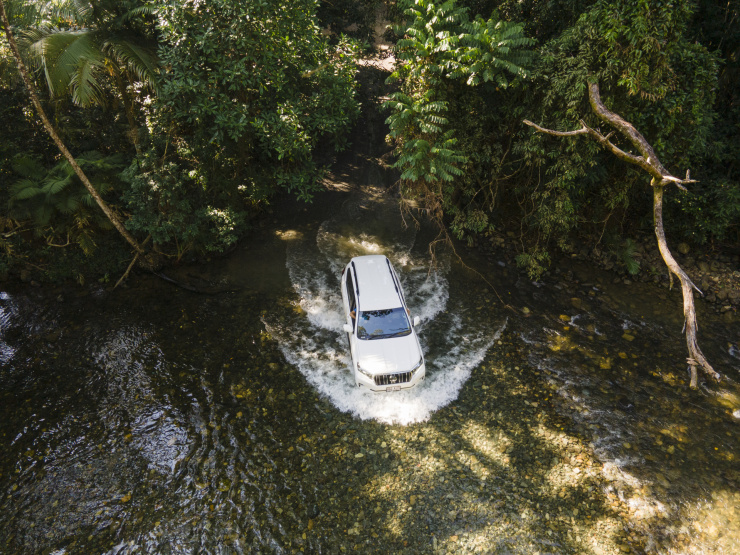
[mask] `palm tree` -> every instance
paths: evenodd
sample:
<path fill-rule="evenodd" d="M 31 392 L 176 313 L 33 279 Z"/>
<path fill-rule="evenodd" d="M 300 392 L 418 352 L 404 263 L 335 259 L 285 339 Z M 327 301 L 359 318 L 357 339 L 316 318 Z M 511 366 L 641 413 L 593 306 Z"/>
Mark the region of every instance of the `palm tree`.
<path fill-rule="evenodd" d="M 92 197 L 112 224 L 137 253 L 134 262 L 145 252 L 144 248 L 128 231 L 119 217 L 107 204 L 92 184 L 82 169 L 60 138 L 53 125 L 47 116 L 37 94 L 36 89 L 30 77 L 22 58 L 15 39 L 5 7 L 4 0 L 0 0 L 0 24 L 4 31 L 13 56 L 16 61 L 17 67 L 27 88 L 33 104 L 48 133 Z"/>
<path fill-rule="evenodd" d="M 142 90 L 156 91 L 158 67 L 154 44 L 132 24 L 133 16 L 150 13 L 152 8 L 143 5 L 119 14 L 120 2 L 98 2 L 94 4 L 87 0 L 69 0 L 59 5 L 54 5 L 45 12 L 41 23 L 20 32 L 19 46 L 32 66 L 42 71 L 52 98 L 62 98 L 69 94 L 75 104 L 84 107 L 108 105 L 109 86 L 114 90 L 123 107 L 130 129 L 130 139 L 138 149 L 138 126 L 136 122 L 135 111 L 129 88 L 137 83 Z"/>

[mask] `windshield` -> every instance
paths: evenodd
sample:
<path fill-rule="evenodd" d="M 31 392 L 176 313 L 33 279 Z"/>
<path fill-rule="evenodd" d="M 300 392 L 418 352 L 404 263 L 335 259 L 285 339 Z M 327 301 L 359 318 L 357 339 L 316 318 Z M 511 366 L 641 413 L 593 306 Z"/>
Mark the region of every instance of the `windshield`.
<path fill-rule="evenodd" d="M 375 339 L 402 336 L 410 334 L 411 330 L 405 310 L 401 306 L 400 308 L 360 312 L 358 320 L 357 335 L 359 339 Z"/>

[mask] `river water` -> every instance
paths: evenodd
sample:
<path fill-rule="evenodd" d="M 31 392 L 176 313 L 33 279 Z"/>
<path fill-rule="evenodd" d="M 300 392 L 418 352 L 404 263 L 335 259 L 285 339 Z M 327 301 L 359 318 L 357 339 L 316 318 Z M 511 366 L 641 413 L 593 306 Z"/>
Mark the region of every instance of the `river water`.
<path fill-rule="evenodd" d="M 178 279 L 214 283 L 225 292 L 199 295 L 143 275 L 115 292 L 99 287 L 57 290 L 6 287 L 0 301 L 0 553 L 339 553 L 343 552 L 626 553 L 740 553 L 740 326 L 700 310 L 701 345 L 725 381 L 688 390 L 679 294 L 656 286 L 612 284 L 612 276 L 572 264 L 543 282 L 532 283 L 505 261 L 458 249 L 468 267 L 442 248 L 432 263 L 427 246 L 433 232 L 405 225 L 394 199 L 370 188 L 326 193 L 310 208 L 287 205 L 245 245 L 224 260 L 177 270 Z M 414 391 L 377 395 L 354 388 L 341 327 L 339 277 L 350 256 L 387 253 L 399 272 L 411 311 L 422 318 L 419 333 L 427 362 L 427 380 Z"/>

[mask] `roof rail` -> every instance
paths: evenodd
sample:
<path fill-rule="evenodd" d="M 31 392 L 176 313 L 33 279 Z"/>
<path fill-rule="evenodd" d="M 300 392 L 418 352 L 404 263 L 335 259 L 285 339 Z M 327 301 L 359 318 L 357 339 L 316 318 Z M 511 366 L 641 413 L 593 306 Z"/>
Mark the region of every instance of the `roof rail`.
<path fill-rule="evenodd" d="M 388 267 L 396 292 L 400 294 L 399 290 L 394 273 L 393 273 L 389 259 L 386 256 L 386 260 Z"/>

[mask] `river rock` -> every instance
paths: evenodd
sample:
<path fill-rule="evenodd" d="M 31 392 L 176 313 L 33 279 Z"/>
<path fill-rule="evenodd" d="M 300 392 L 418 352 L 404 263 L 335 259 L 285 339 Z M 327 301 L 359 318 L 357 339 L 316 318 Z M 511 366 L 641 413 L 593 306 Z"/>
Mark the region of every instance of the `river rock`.
<path fill-rule="evenodd" d="M 47 341 L 51 343 L 55 343 L 59 338 L 61 334 L 61 330 L 57 329 L 45 335 L 46 342 Z"/>
<path fill-rule="evenodd" d="M 580 310 L 581 309 L 583 304 L 582 299 L 581 299 L 577 297 L 574 297 L 570 299 L 573 307 Z"/>
<path fill-rule="evenodd" d="M 656 473 L 655 478 L 658 483 L 665 488 L 669 488 L 671 485 L 670 481 L 662 474 L 660 473 Z"/>
<path fill-rule="evenodd" d="M 689 245 L 683 242 L 679 243 L 677 249 L 680 254 L 685 255 L 689 254 L 690 250 L 690 249 Z"/>
<path fill-rule="evenodd" d="M 706 273 L 710 271 L 710 267 L 708 263 L 705 261 L 699 261 L 698 264 L 700 271 Z"/>

